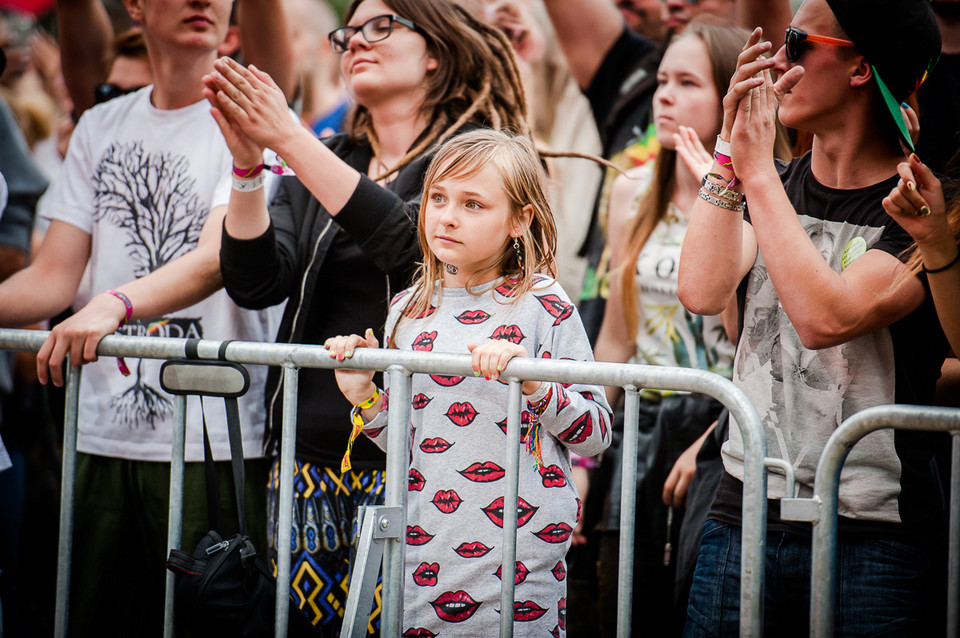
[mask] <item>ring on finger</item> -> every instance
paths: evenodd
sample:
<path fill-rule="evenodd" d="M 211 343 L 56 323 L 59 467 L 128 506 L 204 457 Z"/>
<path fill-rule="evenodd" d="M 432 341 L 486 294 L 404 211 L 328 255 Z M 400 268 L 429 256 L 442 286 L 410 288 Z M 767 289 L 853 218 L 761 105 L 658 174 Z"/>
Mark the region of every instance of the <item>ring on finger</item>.
<path fill-rule="evenodd" d="M 916 213 L 916 217 L 925 217 L 931 214 L 931 210 L 928 205 L 923 205 Z"/>

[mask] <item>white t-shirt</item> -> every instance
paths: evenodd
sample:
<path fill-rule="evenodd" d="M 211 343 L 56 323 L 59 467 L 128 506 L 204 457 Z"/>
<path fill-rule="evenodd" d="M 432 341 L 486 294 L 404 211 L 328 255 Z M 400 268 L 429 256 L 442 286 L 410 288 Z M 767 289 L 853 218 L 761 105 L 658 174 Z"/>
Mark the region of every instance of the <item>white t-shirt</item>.
<path fill-rule="evenodd" d="M 678 271 L 681 249 L 689 221 L 684 211 L 671 202 L 663 219 L 659 221 L 641 250 L 634 272 L 638 297 L 638 322 L 635 363 L 685 367 L 707 370 L 730 378 L 734 353 L 734 347 L 726 336 L 720 316 L 702 316 L 691 313 L 683 307 L 678 298 Z M 652 162 L 648 162 L 641 172 L 636 195 L 632 201 L 629 218 L 633 218 L 653 178 Z"/>
<path fill-rule="evenodd" d="M 233 160 L 205 100 L 177 110 L 159 110 L 150 104 L 151 86 L 88 110 L 76 127 L 63 168 L 39 207 L 43 217 L 68 223 L 91 234 L 91 255 L 73 307 L 82 308 L 94 295 L 146 275 L 195 248 L 218 181 L 228 179 Z M 113 357 L 103 357 L 96 363 L 84 366 L 80 390 L 78 451 L 97 455 L 151 461 L 170 461 L 174 399 L 159 388 L 160 360 L 126 359 L 132 375 L 123 377 Z M 135 320 L 118 331 L 120 335 L 273 341 L 279 320 L 280 308 L 257 311 L 241 310 L 222 290 L 203 301 L 180 312 L 152 320 Z M 264 426 L 263 392 L 266 368 L 250 366 L 251 388 L 240 404 L 244 453 L 248 458 L 261 456 Z M 224 407 L 218 398 L 203 401 L 215 459 L 229 458 Z M 187 419 L 187 460 L 202 460 L 202 445 L 200 400 L 189 397 Z"/>

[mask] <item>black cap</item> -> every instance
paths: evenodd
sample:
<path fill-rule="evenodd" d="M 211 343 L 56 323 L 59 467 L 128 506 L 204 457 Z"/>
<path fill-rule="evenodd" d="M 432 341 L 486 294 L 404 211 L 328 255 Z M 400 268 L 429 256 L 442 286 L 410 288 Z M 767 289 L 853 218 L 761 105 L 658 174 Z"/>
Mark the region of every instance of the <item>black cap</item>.
<path fill-rule="evenodd" d="M 900 109 L 901 103 L 917 90 L 938 61 L 941 49 L 941 37 L 938 24 L 929 0 L 826 0 L 839 24 L 870 64 L 887 108 L 897 125 L 905 143 L 910 149 L 914 149 Z"/>

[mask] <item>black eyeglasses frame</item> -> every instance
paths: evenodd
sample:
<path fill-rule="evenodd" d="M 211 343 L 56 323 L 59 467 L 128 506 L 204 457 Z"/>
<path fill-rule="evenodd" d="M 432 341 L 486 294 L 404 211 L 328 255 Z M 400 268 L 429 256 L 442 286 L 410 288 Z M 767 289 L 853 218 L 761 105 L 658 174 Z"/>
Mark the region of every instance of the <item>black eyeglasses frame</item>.
<path fill-rule="evenodd" d="M 358 26 L 342 26 L 330 32 L 328 37 L 332 50 L 339 55 L 347 51 L 350 40 L 360 31 L 367 43 L 372 44 L 386 39 L 392 34 L 394 23 L 399 24 L 418 33 L 429 41 L 429 35 L 420 27 L 410 20 L 394 14 L 384 14 L 372 17 Z M 385 35 L 371 39 L 367 32 L 368 26 L 385 18 L 389 19 L 388 28 Z"/>

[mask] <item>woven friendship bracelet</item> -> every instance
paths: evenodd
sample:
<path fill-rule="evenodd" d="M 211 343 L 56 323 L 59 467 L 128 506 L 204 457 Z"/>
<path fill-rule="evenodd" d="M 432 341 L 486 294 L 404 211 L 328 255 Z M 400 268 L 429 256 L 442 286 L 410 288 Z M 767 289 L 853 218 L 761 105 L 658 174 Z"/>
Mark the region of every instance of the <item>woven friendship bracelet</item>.
<path fill-rule="evenodd" d="M 743 203 L 735 203 L 722 199 L 717 198 L 709 194 L 701 187 L 698 192 L 698 196 L 709 203 L 722 208 L 736 212 L 743 212 L 744 208 L 745 208 Z"/>
<path fill-rule="evenodd" d="M 725 182 L 721 185 L 710 180 L 705 176 L 701 183 L 703 188 L 709 192 L 724 198 L 733 203 L 738 204 L 744 202 L 744 194 L 731 190 L 728 184 Z"/>

